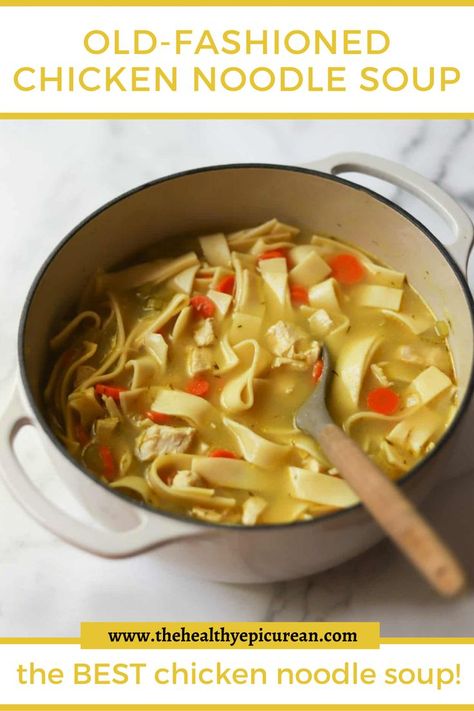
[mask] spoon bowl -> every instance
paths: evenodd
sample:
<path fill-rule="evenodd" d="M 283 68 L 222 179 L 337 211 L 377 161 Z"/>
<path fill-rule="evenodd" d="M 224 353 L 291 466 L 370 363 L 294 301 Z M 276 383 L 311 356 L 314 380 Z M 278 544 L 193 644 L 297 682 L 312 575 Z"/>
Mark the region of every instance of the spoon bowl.
<path fill-rule="evenodd" d="M 380 526 L 412 563 L 415 567 L 442 596 L 451 597 L 460 593 L 466 586 L 466 575 L 453 554 L 412 503 L 388 477 L 332 419 L 325 403 L 332 373 L 331 360 L 327 347 L 322 347 L 323 370 L 314 391 L 296 413 L 295 422 L 297 427 L 318 441 L 324 453 L 336 468 L 341 477 L 345 479 Z"/>

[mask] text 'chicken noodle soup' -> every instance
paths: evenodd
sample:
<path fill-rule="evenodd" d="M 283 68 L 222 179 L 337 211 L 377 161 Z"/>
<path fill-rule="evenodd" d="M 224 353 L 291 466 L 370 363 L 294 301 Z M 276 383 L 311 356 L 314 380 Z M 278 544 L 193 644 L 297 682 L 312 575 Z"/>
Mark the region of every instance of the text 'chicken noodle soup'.
<path fill-rule="evenodd" d="M 302 235 L 298 229 L 273 219 L 262 225 L 229 234 L 213 234 L 193 240 L 190 251 L 177 257 L 150 259 L 112 273 L 99 273 L 81 300 L 76 315 L 50 340 L 54 361 L 44 393 L 50 426 L 74 457 L 103 482 L 154 507 L 210 522 L 251 525 L 301 521 L 356 504 L 357 497 L 320 450 L 316 442 L 295 428 L 293 415 L 317 385 L 322 371 L 321 347 L 324 342 L 331 353 L 334 370 L 327 401 L 333 417 L 389 476 L 396 480 L 424 457 L 444 432 L 456 409 L 455 375 L 447 342 L 449 322 L 437 320 L 401 272 L 392 270 L 349 245 L 328 237 Z"/>

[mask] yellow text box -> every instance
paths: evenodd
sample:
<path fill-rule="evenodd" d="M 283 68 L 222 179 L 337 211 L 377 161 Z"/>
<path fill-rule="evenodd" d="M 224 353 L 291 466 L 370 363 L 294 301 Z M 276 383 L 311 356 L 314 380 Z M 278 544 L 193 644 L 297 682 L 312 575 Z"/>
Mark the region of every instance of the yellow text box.
<path fill-rule="evenodd" d="M 220 622 L 216 623 L 204 622 L 129 622 L 82 622 L 81 627 L 81 648 L 86 649 L 231 649 L 297 649 L 301 648 L 324 649 L 375 649 L 380 647 L 380 624 L 375 622 Z"/>

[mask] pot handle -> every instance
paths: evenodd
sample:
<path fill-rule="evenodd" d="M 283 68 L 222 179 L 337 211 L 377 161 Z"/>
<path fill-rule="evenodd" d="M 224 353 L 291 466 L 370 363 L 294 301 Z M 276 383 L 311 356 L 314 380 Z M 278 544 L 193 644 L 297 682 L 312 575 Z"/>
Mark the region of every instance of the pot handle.
<path fill-rule="evenodd" d="M 136 555 L 152 548 L 157 548 L 200 533 L 202 538 L 202 529 L 190 523 L 184 523 L 164 517 L 154 517 L 146 512 L 138 511 L 140 519 L 138 525 L 131 529 L 119 531 L 96 527 L 80 521 L 66 513 L 44 496 L 31 480 L 21 464 L 13 448 L 14 441 L 22 428 L 29 425 L 36 426 L 35 421 L 24 408 L 16 385 L 10 401 L 0 420 L 0 469 L 7 487 L 18 502 L 27 511 L 42 525 L 61 538 L 84 550 L 104 557 L 117 558 Z"/>
<path fill-rule="evenodd" d="M 473 245 L 474 233 L 474 226 L 469 216 L 459 204 L 442 189 L 420 174 L 396 162 L 368 154 L 355 152 L 336 154 L 304 166 L 310 168 L 336 175 L 348 172 L 356 172 L 378 178 L 405 190 L 419 198 L 430 207 L 434 209 L 447 224 L 454 234 L 454 242 L 444 246 L 455 261 L 464 275 L 466 275 L 469 255 Z"/>

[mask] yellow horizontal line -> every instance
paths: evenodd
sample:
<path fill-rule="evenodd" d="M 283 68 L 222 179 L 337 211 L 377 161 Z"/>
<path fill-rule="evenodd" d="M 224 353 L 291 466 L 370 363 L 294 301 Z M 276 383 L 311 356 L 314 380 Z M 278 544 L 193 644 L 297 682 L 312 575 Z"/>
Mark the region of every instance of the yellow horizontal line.
<path fill-rule="evenodd" d="M 30 637 L 32 638 L 24 637 L 0 637 L 0 644 L 36 644 L 40 645 L 45 644 L 56 644 L 60 645 L 69 644 L 80 644 L 80 638 L 70 637 Z"/>
<path fill-rule="evenodd" d="M 474 644 L 474 637 L 418 637 L 414 638 L 394 637 L 384 637 L 380 639 L 380 644 L 388 645 L 391 644 Z"/>
<path fill-rule="evenodd" d="M 43 2 L 32 0 L 0 0 L 0 6 L 39 6 L 50 7 L 73 6 L 193 6 L 289 6 L 343 6 L 377 6 L 381 7 L 388 6 L 412 7 L 421 6 L 431 7 L 435 6 L 456 7 L 473 6 L 473 0 L 456 0 L 452 3 L 442 0 L 420 0 L 413 2 L 409 0 L 384 0 L 380 2 L 376 0 L 325 0 L 297 0 L 293 2 L 286 0 L 205 0 L 201 2 L 197 0 L 139 0 L 135 3 L 130 0 L 103 0 L 99 2 L 92 0 L 60 0 L 56 2 Z"/>
<path fill-rule="evenodd" d="M 474 644 L 474 637 L 380 637 L 380 645 L 411 644 Z M 59 645 L 72 644 L 81 644 L 81 637 L 0 637 L 0 645 L 3 644 L 55 644 Z M 207 649 L 207 644 L 202 646 Z"/>
<path fill-rule="evenodd" d="M 39 120 L 44 119 L 65 120 L 114 119 L 137 120 L 151 119 L 156 120 L 224 119 L 273 119 L 277 120 L 284 119 L 309 120 L 316 119 L 408 119 L 466 119 L 470 120 L 474 119 L 474 113 L 356 113 L 261 113 L 257 112 L 251 113 L 211 113 L 199 112 L 177 113 L 122 113 L 118 112 L 90 113 L 84 112 L 80 113 L 68 112 L 63 113 L 45 112 L 43 113 L 0 113 L 0 120 Z"/>
<path fill-rule="evenodd" d="M 0 704 L 0 711 L 152 711 L 474 711 L 474 704 L 412 704 L 407 705 L 391 704 L 325 704 L 290 704 L 254 704 L 250 705 L 240 704 L 179 704 L 173 705 L 165 704 L 65 704 L 30 704 L 8 705 Z"/>

